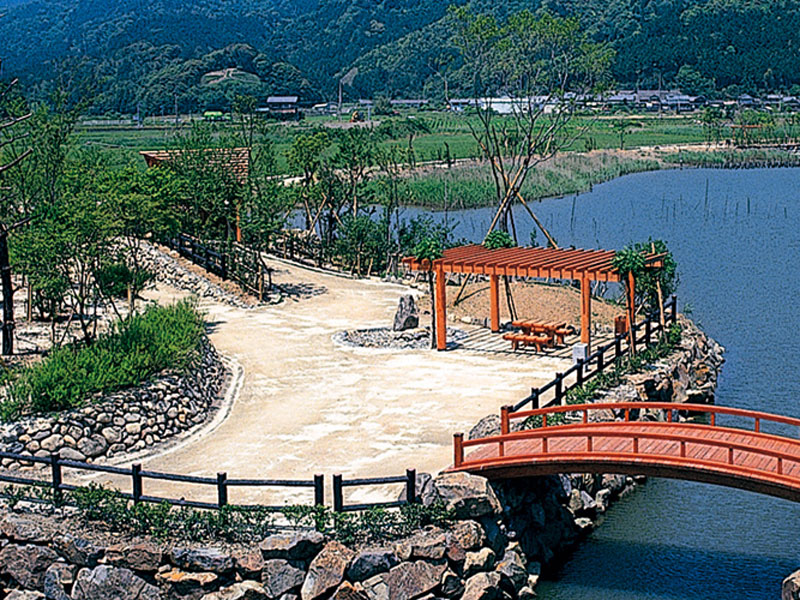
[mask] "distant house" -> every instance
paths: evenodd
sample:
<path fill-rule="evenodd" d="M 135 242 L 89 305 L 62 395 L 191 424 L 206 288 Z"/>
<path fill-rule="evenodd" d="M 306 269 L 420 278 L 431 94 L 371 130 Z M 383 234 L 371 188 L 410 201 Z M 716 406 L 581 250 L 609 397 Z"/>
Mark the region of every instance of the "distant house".
<path fill-rule="evenodd" d="M 281 120 L 300 120 L 301 114 L 297 96 L 271 96 L 267 98 L 266 106 L 255 109 L 257 113 Z"/>
<path fill-rule="evenodd" d="M 324 102 L 324 103 L 313 104 L 312 110 L 316 113 L 321 114 L 331 115 L 336 113 L 338 109 L 338 105 L 334 102 Z"/>

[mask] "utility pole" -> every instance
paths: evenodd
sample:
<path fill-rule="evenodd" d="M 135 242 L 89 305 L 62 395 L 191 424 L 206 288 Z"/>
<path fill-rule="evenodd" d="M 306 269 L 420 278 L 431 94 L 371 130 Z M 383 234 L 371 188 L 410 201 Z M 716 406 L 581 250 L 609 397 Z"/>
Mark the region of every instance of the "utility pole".
<path fill-rule="evenodd" d="M 176 93 L 174 96 L 174 104 L 175 122 L 176 127 L 179 123 L 178 102 L 178 97 Z"/>
<path fill-rule="evenodd" d="M 342 109 L 343 91 L 343 87 L 342 82 L 343 81 L 339 80 L 338 85 L 338 114 L 340 121 L 341 119 Z"/>
<path fill-rule="evenodd" d="M 141 103 L 137 102 L 137 113 L 136 117 L 137 123 L 137 127 L 140 128 L 142 127 L 141 115 L 140 108 L 140 104 Z"/>

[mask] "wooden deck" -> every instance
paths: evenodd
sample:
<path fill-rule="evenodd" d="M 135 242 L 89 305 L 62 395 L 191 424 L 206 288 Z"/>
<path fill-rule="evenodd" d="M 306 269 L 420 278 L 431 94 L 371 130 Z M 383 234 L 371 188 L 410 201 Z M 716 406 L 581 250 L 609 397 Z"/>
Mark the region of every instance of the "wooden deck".
<path fill-rule="evenodd" d="M 654 403 L 626 403 L 614 405 L 585 405 L 503 414 L 504 430 L 509 432 L 509 422 L 514 419 L 570 412 L 584 413 L 583 421 L 566 425 L 547 426 L 475 440 L 464 441 L 456 436 L 454 470 L 467 471 L 494 479 L 544 475 L 566 472 L 598 472 L 636 474 L 694 480 L 740 488 L 800 502 L 800 440 L 785 435 L 760 431 L 762 422 L 775 421 L 785 431 L 790 427 L 796 436 L 800 420 L 791 418 L 726 408 Z M 709 424 L 671 421 L 672 412 L 688 408 L 713 415 Z M 630 411 L 641 409 L 666 410 L 671 418 L 667 422 L 630 420 Z M 720 414 L 754 419 L 754 430 L 717 426 L 716 417 Z M 597 410 L 615 410 L 624 410 L 624 421 L 589 422 L 588 413 Z M 465 449 L 474 448 L 465 455 Z"/>

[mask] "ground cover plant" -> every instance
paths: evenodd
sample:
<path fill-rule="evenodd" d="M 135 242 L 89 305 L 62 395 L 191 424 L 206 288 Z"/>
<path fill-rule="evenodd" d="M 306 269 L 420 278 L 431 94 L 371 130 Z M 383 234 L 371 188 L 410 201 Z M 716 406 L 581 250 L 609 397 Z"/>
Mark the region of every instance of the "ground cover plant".
<path fill-rule="evenodd" d="M 6 389 L 6 396 L 0 403 L 0 419 L 7 421 L 19 418 L 25 415 L 47 413 L 80 407 L 90 400 L 93 395 L 136 385 L 165 369 L 180 369 L 188 367 L 198 355 L 204 330 L 202 317 L 191 302 L 184 301 L 168 306 L 151 306 L 141 313 L 132 315 L 114 324 L 109 332 L 102 334 L 90 345 L 74 344 L 56 348 L 40 362 L 24 368 L 18 372 L 16 378 Z"/>
<path fill-rule="evenodd" d="M 328 506 L 288 505 L 278 508 L 225 506 L 218 510 L 202 510 L 184 507 L 175 508 L 166 503 L 136 503 L 121 497 L 118 491 L 94 483 L 63 494 L 57 501 L 49 488 L 26 486 L 7 486 L 3 491 L 7 507 L 14 509 L 23 500 L 33 498 L 54 506 L 67 504 L 76 508 L 78 517 L 89 525 L 116 532 L 149 535 L 162 539 L 204 541 L 253 542 L 280 531 L 303 528 L 316 530 L 349 546 L 390 541 L 404 537 L 427 525 L 446 525 L 454 520 L 454 514 L 441 503 L 424 506 L 418 503 L 403 505 L 396 509 L 377 507 L 355 512 L 335 513 Z"/>

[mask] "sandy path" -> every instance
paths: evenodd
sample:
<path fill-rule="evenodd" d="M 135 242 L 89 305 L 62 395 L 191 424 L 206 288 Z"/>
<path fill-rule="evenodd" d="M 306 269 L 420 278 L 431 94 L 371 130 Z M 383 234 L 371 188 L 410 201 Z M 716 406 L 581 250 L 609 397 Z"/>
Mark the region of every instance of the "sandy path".
<path fill-rule="evenodd" d="M 332 473 L 361 477 L 400 475 L 408 468 L 435 473 L 448 465 L 452 455 L 452 432 L 467 430 L 480 418 L 524 397 L 532 386 L 547 382 L 565 362 L 556 358 L 506 357 L 456 350 L 448 352 L 345 348 L 334 343 L 331 336 L 340 330 L 390 325 L 399 298 L 409 288 L 380 282 L 351 280 L 279 263 L 275 280 L 312 292 L 279 305 L 246 311 L 218 304 L 201 305 L 207 314 L 212 342 L 221 353 L 238 361 L 245 370 L 241 391 L 227 419 L 217 429 L 144 462 L 145 469 L 205 476 L 227 471 L 229 478 L 286 478 L 309 479 L 316 473 L 325 473 L 327 487 Z M 213 499 L 213 494 L 197 493 L 188 486 L 147 481 L 146 493 L 167 493 L 198 499 Z M 231 502 L 288 500 L 291 496 L 242 488 L 231 490 Z M 370 498 L 395 496 L 396 490 L 370 491 Z M 348 496 L 353 502 L 365 495 L 354 489 Z M 174 292 L 159 295 L 166 301 L 182 295 Z M 309 491 L 301 491 L 295 500 L 310 497 Z"/>

